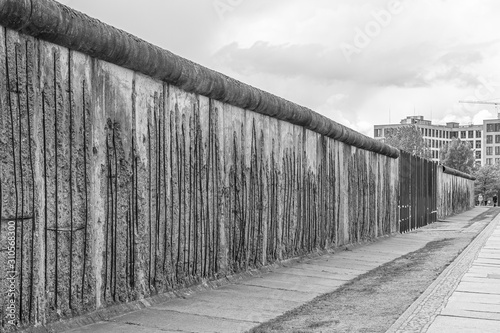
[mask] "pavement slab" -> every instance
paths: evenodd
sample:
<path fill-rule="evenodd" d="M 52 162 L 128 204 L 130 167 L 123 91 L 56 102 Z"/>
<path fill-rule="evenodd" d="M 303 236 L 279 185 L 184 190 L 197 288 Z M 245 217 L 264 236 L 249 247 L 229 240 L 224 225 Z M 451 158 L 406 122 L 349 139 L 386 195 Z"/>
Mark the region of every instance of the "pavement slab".
<path fill-rule="evenodd" d="M 343 267 L 335 267 L 318 264 L 310 263 L 305 264 L 301 264 L 292 267 L 295 269 L 300 269 L 313 272 L 322 272 L 331 274 L 331 276 L 343 280 L 344 278 L 348 278 L 350 280 L 368 271 L 365 269 L 351 269 Z"/>
<path fill-rule="evenodd" d="M 472 304 L 482 304 L 488 306 L 492 304 L 500 305 L 500 295 L 495 295 L 493 294 L 487 295 L 472 293 L 456 291 L 449 298 L 447 306 L 460 306 L 460 304 L 465 304 L 465 306 Z"/>
<path fill-rule="evenodd" d="M 133 325 L 150 329 L 159 330 L 164 329 L 173 331 L 196 332 L 230 332 L 246 330 L 256 325 L 260 321 L 244 320 L 234 320 L 217 317 L 187 313 L 175 311 L 146 308 L 146 309 L 115 318 L 113 322 L 124 324 Z"/>
<path fill-rule="evenodd" d="M 358 275 L 350 274 L 333 274 L 330 272 L 323 270 L 317 270 L 294 267 L 289 267 L 286 273 L 282 273 L 276 272 L 276 274 L 288 274 L 314 278 L 322 278 L 330 280 L 344 281 L 348 281 Z"/>
<path fill-rule="evenodd" d="M 220 302 L 219 299 L 209 299 L 201 300 L 197 298 L 186 300 L 180 299 L 158 305 L 152 306 L 148 309 L 167 311 L 204 316 L 226 320 L 261 322 L 265 320 L 269 320 L 280 314 L 279 307 L 273 306 L 273 304 L 262 304 L 260 299 L 250 299 L 240 300 L 239 304 L 232 302 Z M 259 314 L 259 318 L 257 321 L 255 314 L 257 309 L 267 310 Z M 277 299 L 274 305 L 277 305 Z"/>
<path fill-rule="evenodd" d="M 493 294 L 500 294 L 500 284 L 497 279 L 484 279 L 484 281 L 465 282 L 461 282 L 458 286 L 456 290 L 459 291 L 472 293 Z"/>
<path fill-rule="evenodd" d="M 488 307 L 484 305 L 480 305 L 476 304 L 475 306 L 470 305 L 467 309 L 461 308 L 457 308 L 452 306 L 448 306 L 441 311 L 440 316 L 448 316 L 468 318 L 482 319 L 486 319 L 500 321 L 500 305 L 489 305 Z"/>
<path fill-rule="evenodd" d="M 440 316 L 435 319 L 433 325 L 426 331 L 429 333 L 444 333 L 448 332 L 450 333 L 454 332 L 467 333 L 499 333 L 499 324 L 497 321 L 493 321 L 485 319 L 476 319 L 464 317 L 446 316 Z"/>
<path fill-rule="evenodd" d="M 291 281 L 286 281 L 282 279 L 275 279 L 268 278 L 264 279 L 254 279 L 247 281 L 242 282 L 243 285 L 255 286 L 270 289 L 294 291 L 310 294 L 318 295 L 329 292 L 335 290 L 335 286 L 327 286 L 323 285 L 313 284 L 306 283 L 306 279 Z M 338 286 L 344 283 L 339 281 Z"/>

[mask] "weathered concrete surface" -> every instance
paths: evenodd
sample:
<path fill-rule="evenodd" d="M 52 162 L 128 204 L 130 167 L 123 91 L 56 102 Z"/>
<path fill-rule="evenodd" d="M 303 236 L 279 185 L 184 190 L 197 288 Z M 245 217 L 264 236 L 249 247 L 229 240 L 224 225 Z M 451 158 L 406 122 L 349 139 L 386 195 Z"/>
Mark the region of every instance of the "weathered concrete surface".
<path fill-rule="evenodd" d="M 444 167 L 440 167 L 438 170 L 437 203 L 437 214 L 439 219 L 444 219 L 448 216 L 460 213 L 469 209 L 475 205 L 474 187 L 474 183 L 473 181 L 475 178 L 458 171 Z"/>
<path fill-rule="evenodd" d="M 243 332 L 263 322 L 267 321 L 303 304 L 324 293 L 333 291 L 344 283 L 385 263 L 421 248 L 431 241 L 441 239 L 440 229 L 446 230 L 450 229 L 467 231 L 471 224 L 470 220 L 481 213 L 485 212 L 487 208 L 477 208 L 469 212 L 455 216 L 443 223 L 438 223 L 404 235 L 381 239 L 376 242 L 351 248 L 350 250 L 327 255 L 278 268 L 272 272 L 213 290 L 194 294 L 184 299 L 179 299 L 156 305 L 144 310 L 113 318 L 107 323 L 103 322 L 74 330 L 70 332 L 118 332 L 123 329 L 124 333 L 136 326 L 139 332 L 147 328 L 154 332 L 158 330 L 175 330 L 193 332 Z M 478 228 L 484 228 L 487 222 L 477 221 Z"/>
<path fill-rule="evenodd" d="M 409 308 L 387 332 L 430 332 L 434 333 L 449 332 L 499 332 L 500 326 L 500 216 L 497 216 L 481 233 L 414 303 Z M 477 232 L 477 226 L 464 224 L 463 232 Z M 456 226 L 452 224 L 446 228 L 455 227 Z"/>

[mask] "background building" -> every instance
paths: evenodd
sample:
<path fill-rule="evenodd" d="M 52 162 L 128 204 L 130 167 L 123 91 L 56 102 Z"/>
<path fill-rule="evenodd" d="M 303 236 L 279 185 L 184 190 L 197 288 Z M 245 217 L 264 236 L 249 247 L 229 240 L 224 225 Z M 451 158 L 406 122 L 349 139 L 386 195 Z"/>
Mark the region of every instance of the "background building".
<path fill-rule="evenodd" d="M 500 163 L 500 119 L 496 119 L 484 120 L 482 125 L 461 125 L 455 122 L 450 122 L 445 125 L 433 125 L 430 120 L 425 120 L 423 116 L 409 116 L 398 124 L 374 125 L 374 139 L 384 140 L 391 130 L 403 126 L 414 125 L 420 130 L 425 141 L 431 152 L 432 160 L 439 161 L 439 150 L 454 138 L 459 138 L 460 140 L 468 142 L 474 151 L 476 164 L 480 165 Z"/>
<path fill-rule="evenodd" d="M 484 143 L 484 154 L 482 162 L 483 165 L 486 164 L 488 165 L 500 163 L 500 119 L 492 119 L 490 120 L 484 120 L 484 126 L 483 124 L 485 134 Z"/>

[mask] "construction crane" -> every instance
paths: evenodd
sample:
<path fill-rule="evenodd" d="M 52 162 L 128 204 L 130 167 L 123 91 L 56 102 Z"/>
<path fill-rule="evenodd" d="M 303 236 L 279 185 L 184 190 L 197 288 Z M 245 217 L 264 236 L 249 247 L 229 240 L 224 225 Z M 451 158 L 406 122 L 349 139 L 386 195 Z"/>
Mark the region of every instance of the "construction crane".
<path fill-rule="evenodd" d="M 497 107 L 499 104 L 500 106 L 500 102 L 496 102 L 480 101 L 459 101 L 459 103 L 474 104 L 486 104 L 495 105 Z"/>
<path fill-rule="evenodd" d="M 483 104 L 494 105 L 495 107 L 495 109 L 500 119 L 500 112 L 499 108 L 500 102 L 481 101 L 476 101 L 466 100 L 464 101 L 459 101 L 459 103 L 474 104 Z"/>

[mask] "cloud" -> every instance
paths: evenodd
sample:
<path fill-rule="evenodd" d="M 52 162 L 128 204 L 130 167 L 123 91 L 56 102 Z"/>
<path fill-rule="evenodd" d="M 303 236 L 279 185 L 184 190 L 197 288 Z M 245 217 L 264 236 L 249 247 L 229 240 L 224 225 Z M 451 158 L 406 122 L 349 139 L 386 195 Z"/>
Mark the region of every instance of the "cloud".
<path fill-rule="evenodd" d="M 440 124 L 444 124 L 448 122 L 457 122 L 463 125 L 467 125 L 470 124 L 479 125 L 483 124 L 483 121 L 489 119 L 496 119 L 497 115 L 492 110 L 481 109 L 483 110 L 477 111 L 474 113 L 461 113 L 457 112 L 452 114 L 446 114 L 441 120 L 436 123 Z"/>
<path fill-rule="evenodd" d="M 260 41 L 247 48 L 239 46 L 236 42 L 221 48 L 213 57 L 214 62 L 221 66 L 227 67 L 243 75 L 251 75 L 255 73 L 265 73 L 284 78 L 297 77 L 305 77 L 321 83 L 340 81 L 352 81 L 379 86 L 416 86 L 427 85 L 420 70 L 422 66 L 410 66 L 414 57 L 409 57 L 413 52 L 408 49 L 403 48 L 396 50 L 391 57 L 386 57 L 382 54 L 376 55 L 374 60 L 365 59 L 358 62 L 353 66 L 348 65 L 340 51 L 320 44 L 311 44 L 299 45 L 285 44 L 275 45 L 268 42 Z"/>
<path fill-rule="evenodd" d="M 493 119 L 497 118 L 497 115 L 493 112 L 489 110 L 482 110 L 475 114 L 472 120 L 473 122 L 473 124 L 482 124 L 483 122 L 483 120 L 489 119 Z"/>
<path fill-rule="evenodd" d="M 483 55 L 478 51 L 471 51 L 435 52 L 436 48 L 427 43 L 398 47 L 382 51 L 375 51 L 366 55 L 360 54 L 360 58 L 355 63 L 347 64 L 340 50 L 319 44 L 274 44 L 263 41 L 259 41 L 248 47 L 242 47 L 236 42 L 226 45 L 213 55 L 213 60 L 219 66 L 223 66 L 246 76 L 256 73 L 266 73 L 274 76 L 286 78 L 295 77 L 304 77 L 322 83 L 340 81 L 350 81 L 382 87 L 387 86 L 416 87 L 429 86 L 436 82 L 445 82 L 463 87 L 471 87 L 480 84 L 477 73 L 472 66 L 482 61 Z"/>

